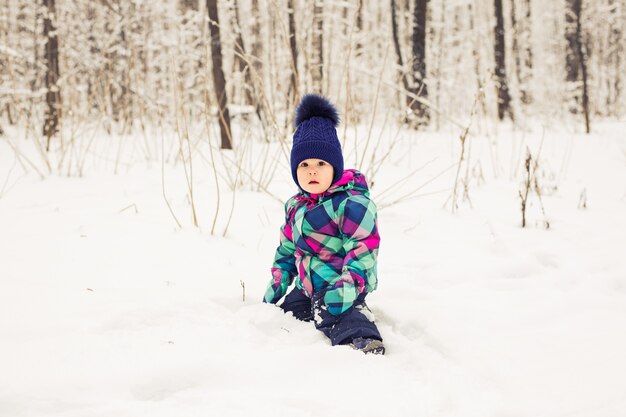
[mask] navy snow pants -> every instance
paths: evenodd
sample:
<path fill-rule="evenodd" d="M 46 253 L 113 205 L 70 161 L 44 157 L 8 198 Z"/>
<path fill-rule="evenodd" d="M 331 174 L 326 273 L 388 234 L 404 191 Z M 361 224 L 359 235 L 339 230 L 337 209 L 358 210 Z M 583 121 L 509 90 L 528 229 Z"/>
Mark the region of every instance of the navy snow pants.
<path fill-rule="evenodd" d="M 355 302 L 354 306 L 343 313 L 336 316 L 329 313 L 323 302 L 325 291 L 320 291 L 314 294 L 312 299 L 308 297 L 298 288 L 294 288 L 287 296 L 280 307 L 286 312 L 292 312 L 297 319 L 304 321 L 314 321 L 316 328 L 324 333 L 330 340 L 332 345 L 348 344 L 355 338 L 359 337 L 383 340 L 375 324 L 368 319 L 360 310 L 367 309 L 365 302 L 365 292 L 360 295 Z"/>

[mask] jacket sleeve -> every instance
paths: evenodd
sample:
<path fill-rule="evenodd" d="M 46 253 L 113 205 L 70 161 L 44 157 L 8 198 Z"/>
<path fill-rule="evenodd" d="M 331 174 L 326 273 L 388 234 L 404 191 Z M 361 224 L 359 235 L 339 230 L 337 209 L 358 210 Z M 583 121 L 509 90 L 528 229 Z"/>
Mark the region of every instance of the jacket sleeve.
<path fill-rule="evenodd" d="M 377 288 L 377 258 L 380 239 L 377 224 L 377 212 L 375 204 L 367 197 L 363 195 L 354 195 L 345 200 L 344 209 L 339 211 L 339 226 L 344 238 L 343 247 L 345 254 L 342 274 L 329 287 L 324 297 L 324 301 L 332 315 L 337 315 L 343 313 L 351 307 L 358 296 L 365 291 L 371 292 Z"/>
<path fill-rule="evenodd" d="M 288 217 L 287 212 L 290 202 L 289 200 L 285 205 L 285 222 L 280 229 L 280 243 L 276 250 L 274 261 L 271 270 L 272 278 L 267 288 L 263 301 L 266 303 L 277 303 L 285 294 L 287 289 L 292 282 L 294 277 L 297 273 L 295 262 L 295 245 L 293 242 L 292 227 Z"/>

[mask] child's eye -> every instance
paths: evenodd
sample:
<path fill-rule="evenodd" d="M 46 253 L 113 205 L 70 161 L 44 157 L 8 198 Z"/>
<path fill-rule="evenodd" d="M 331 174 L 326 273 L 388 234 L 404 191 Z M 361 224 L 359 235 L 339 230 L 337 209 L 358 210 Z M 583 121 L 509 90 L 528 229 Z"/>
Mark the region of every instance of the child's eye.
<path fill-rule="evenodd" d="M 308 163 L 304 162 L 299 165 L 302 167 L 308 167 Z"/>
<path fill-rule="evenodd" d="M 323 161 L 319 161 L 318 164 L 318 166 L 323 166 L 327 164 Z"/>

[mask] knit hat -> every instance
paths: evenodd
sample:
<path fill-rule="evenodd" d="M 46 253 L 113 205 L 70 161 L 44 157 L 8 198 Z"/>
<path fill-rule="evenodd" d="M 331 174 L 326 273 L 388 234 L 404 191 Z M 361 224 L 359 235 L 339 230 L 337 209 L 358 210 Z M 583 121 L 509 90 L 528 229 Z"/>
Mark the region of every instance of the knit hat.
<path fill-rule="evenodd" d="M 300 186 L 297 179 L 297 167 L 305 159 L 314 158 L 323 160 L 331 164 L 334 169 L 333 183 L 339 180 L 343 174 L 343 156 L 336 130 L 339 118 L 336 108 L 324 97 L 314 94 L 308 94 L 303 97 L 296 110 L 295 125 L 297 130 L 294 134 L 290 160 L 293 180 Z"/>

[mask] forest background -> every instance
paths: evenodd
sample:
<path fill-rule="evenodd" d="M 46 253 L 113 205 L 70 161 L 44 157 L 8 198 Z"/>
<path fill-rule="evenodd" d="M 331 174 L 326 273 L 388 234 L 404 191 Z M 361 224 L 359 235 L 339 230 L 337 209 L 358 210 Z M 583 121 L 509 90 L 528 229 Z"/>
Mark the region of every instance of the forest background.
<path fill-rule="evenodd" d="M 88 1 L 45 0 L 37 3 L 18 0 L 6 0 L 0 8 L 0 132 L 17 125 L 21 134 L 5 134 L 15 150 L 21 140 L 33 141 L 46 167 L 35 161 L 25 162 L 43 172 L 58 170 L 80 174 L 83 161 L 94 141 L 84 140 L 85 132 L 102 131 L 118 135 L 142 133 L 141 151 L 148 160 L 158 155 L 159 142 L 151 128 L 177 133 L 183 150 L 178 157 L 187 162 L 192 151 L 208 144 L 216 149 L 234 148 L 239 156 L 248 141 L 279 143 L 283 159 L 287 156 L 294 106 L 305 91 L 325 94 L 337 103 L 346 126 L 379 124 L 437 131 L 451 125 L 463 129 L 471 117 L 484 134 L 484 121 L 503 121 L 525 130 L 534 122 L 545 125 L 566 125 L 591 131 L 594 119 L 622 119 L 626 106 L 623 91 L 626 8 L 623 0 L 567 1 L 508 0 L 480 1 L 407 0 L 375 1 L 234 0 L 226 1 L 171 0 L 162 2 L 108 0 Z"/>

